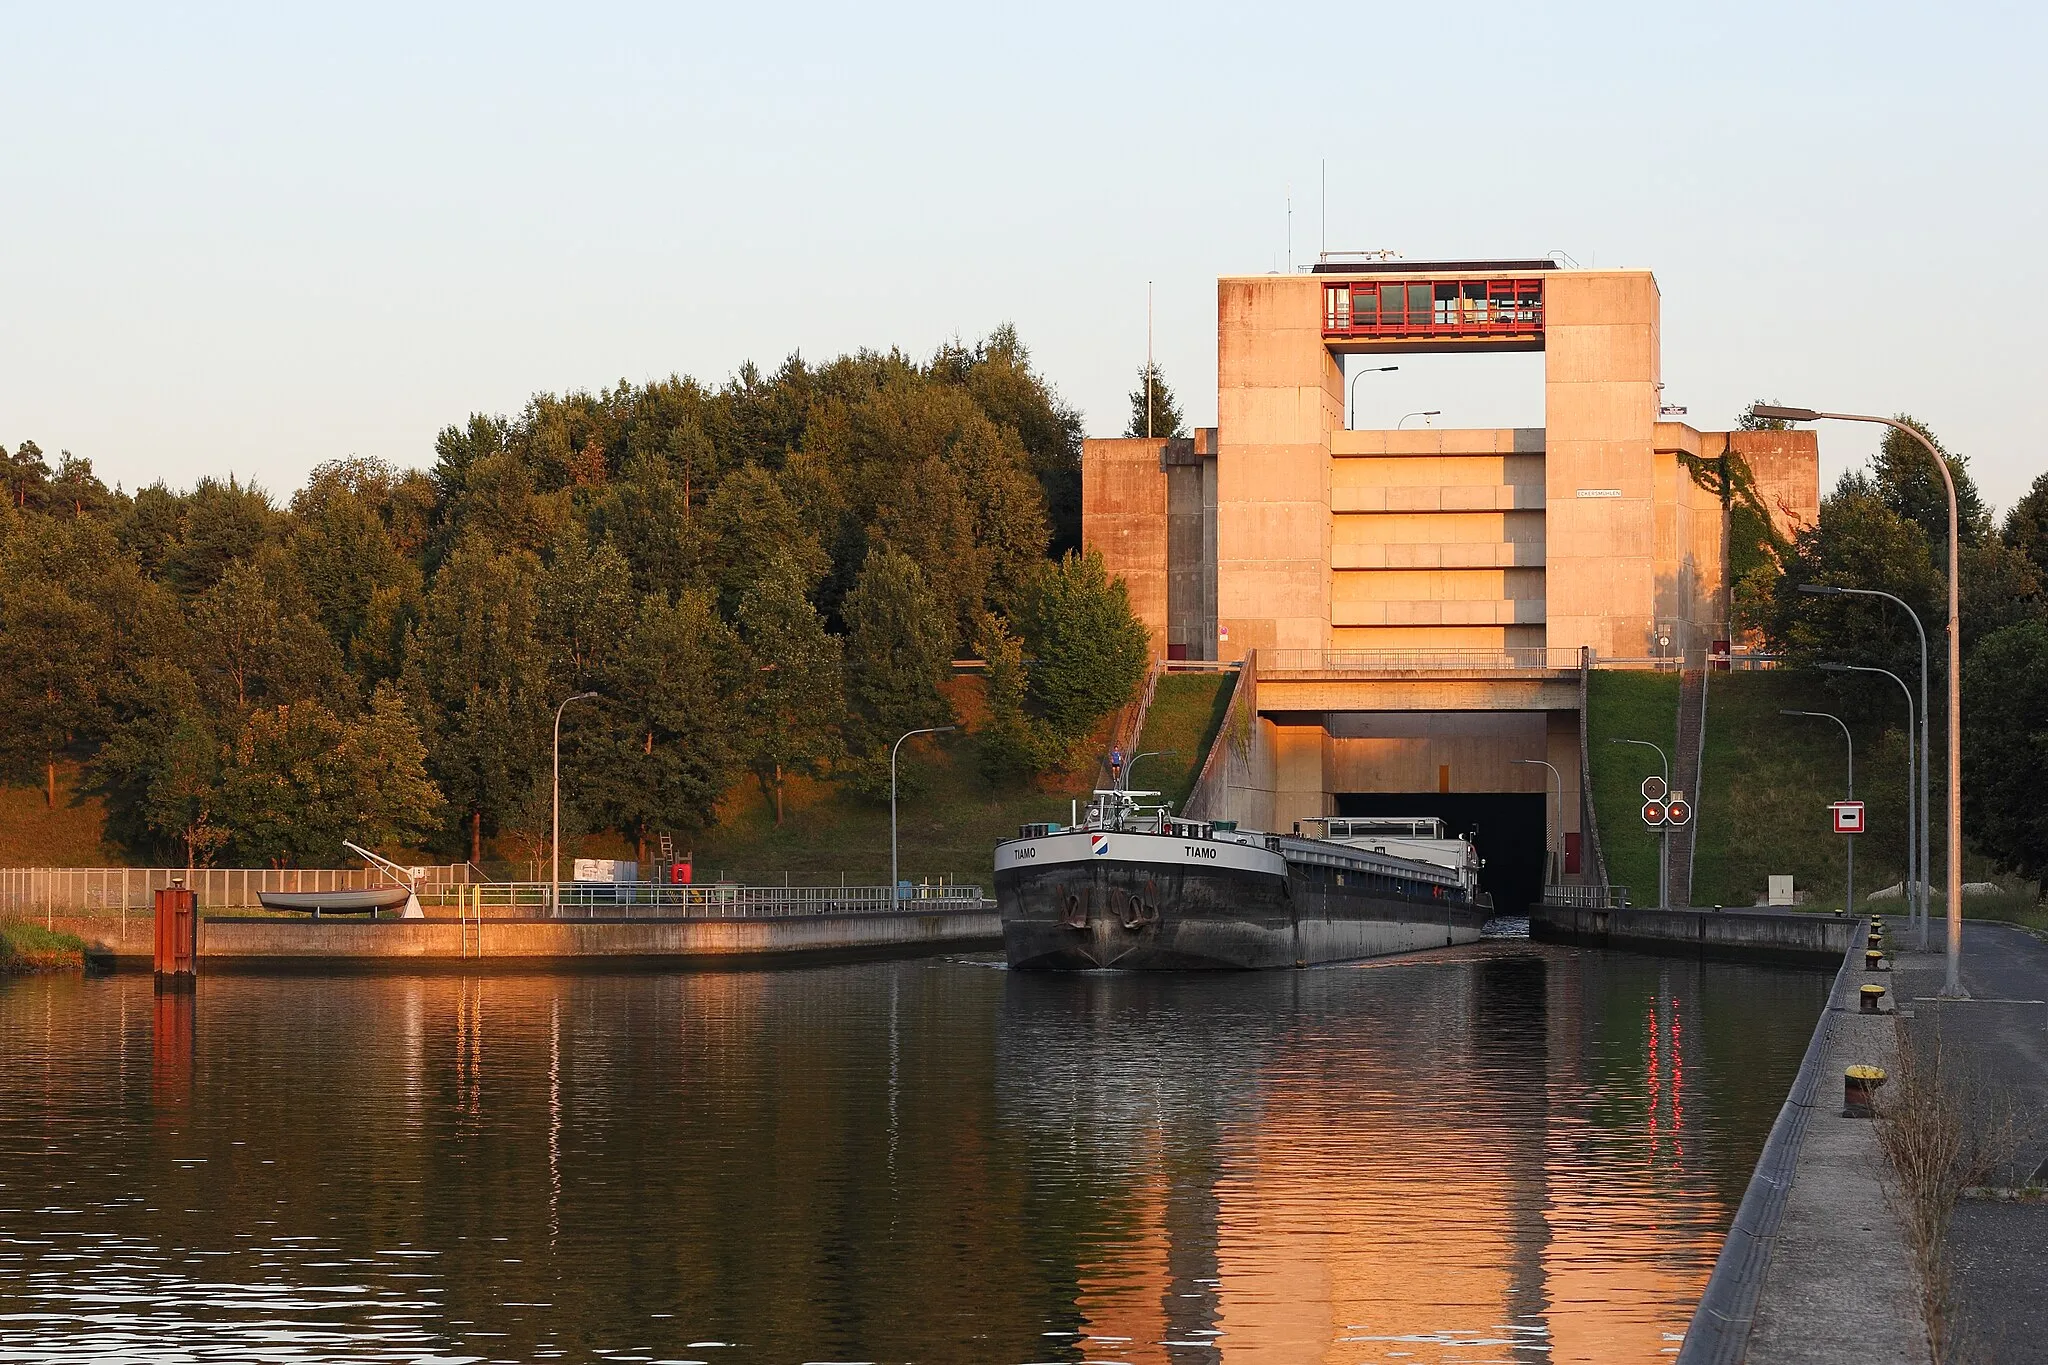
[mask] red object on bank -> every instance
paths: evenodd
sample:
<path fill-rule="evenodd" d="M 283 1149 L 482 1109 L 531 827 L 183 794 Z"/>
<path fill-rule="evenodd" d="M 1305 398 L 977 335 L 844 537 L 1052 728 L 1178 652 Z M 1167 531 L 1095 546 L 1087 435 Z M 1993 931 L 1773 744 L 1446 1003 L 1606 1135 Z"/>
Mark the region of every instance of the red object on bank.
<path fill-rule="evenodd" d="M 692 863 L 688 861 L 681 861 L 672 864 L 670 871 L 671 884 L 682 885 L 688 885 L 692 884 L 693 870 Z"/>

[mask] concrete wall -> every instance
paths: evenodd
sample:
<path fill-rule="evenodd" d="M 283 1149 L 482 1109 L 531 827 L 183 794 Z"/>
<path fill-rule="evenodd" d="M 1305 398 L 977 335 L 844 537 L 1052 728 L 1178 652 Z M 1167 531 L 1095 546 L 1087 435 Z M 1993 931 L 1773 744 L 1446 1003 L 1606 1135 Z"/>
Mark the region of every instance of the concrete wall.
<path fill-rule="evenodd" d="M 1084 550 L 1100 551 L 1111 574 L 1125 581 L 1133 609 L 1152 634 L 1155 656 L 1164 657 L 1168 627 L 1169 488 L 1161 460 L 1169 443 L 1159 439 L 1089 439 L 1083 442 L 1082 494 L 1083 498 L 1082 541 Z"/>
<path fill-rule="evenodd" d="M 969 912 L 796 916 L 754 919 L 536 920 L 488 920 L 466 927 L 454 919 L 386 920 L 202 918 L 199 956 L 205 966 L 431 962 L 478 965 L 570 959 L 687 960 L 828 953 L 934 951 L 984 945 L 1001 937 L 998 916 L 992 910 Z M 147 965 L 153 950 L 151 917 L 137 914 L 123 921 L 107 916 L 56 918 L 53 928 L 84 938 L 92 955 Z"/>
<path fill-rule="evenodd" d="M 1343 368 L 1322 339 L 1321 283 L 1308 275 L 1223 278 L 1218 291 L 1218 395 L 1219 439 L 1217 524 L 1219 655 L 1240 658 L 1248 649 L 1327 649 L 1330 629 L 1331 433 L 1344 425 Z"/>
<path fill-rule="evenodd" d="M 1728 436 L 1730 450 L 1741 456 L 1750 469 L 1756 489 L 1779 533 L 1789 538 L 1817 524 L 1819 495 L 1817 434 L 1809 430 L 1734 432 Z"/>
<path fill-rule="evenodd" d="M 1840 964 L 1868 921 L 1835 916 L 1761 911 L 1723 911 L 1631 909 L 1590 909 L 1544 905 L 1531 907 L 1531 934 L 1539 940 L 1694 956 L 1759 959 L 1833 966 Z"/>
<path fill-rule="evenodd" d="M 1659 405 L 1659 293 L 1648 271 L 1568 271 L 1545 276 L 1545 326 L 1547 643 L 1553 647 L 1592 647 L 1607 656 L 1640 657 L 1651 654 L 1656 611 L 1656 536 L 1654 512 L 1659 495 L 1651 443 Z"/>

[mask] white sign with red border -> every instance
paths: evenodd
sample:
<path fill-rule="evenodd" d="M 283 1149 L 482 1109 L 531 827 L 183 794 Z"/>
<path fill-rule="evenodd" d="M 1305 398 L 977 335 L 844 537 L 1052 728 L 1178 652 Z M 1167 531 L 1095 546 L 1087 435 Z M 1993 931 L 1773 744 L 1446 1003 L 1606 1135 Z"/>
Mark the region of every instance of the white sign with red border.
<path fill-rule="evenodd" d="M 1852 835 L 1865 833 L 1865 807 L 1862 801 L 1845 800 L 1832 803 L 1829 808 L 1833 814 L 1834 833 Z"/>

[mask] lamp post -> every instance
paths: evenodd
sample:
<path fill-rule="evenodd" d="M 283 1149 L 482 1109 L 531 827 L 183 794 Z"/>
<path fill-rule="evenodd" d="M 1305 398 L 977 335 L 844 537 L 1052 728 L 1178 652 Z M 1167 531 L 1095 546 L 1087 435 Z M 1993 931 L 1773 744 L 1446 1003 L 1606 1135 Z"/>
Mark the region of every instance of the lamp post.
<path fill-rule="evenodd" d="M 1782 709 L 1780 715 L 1831 719 L 1842 729 L 1848 746 L 1847 777 L 1847 799 L 1853 801 L 1854 797 L 1853 778 L 1853 737 L 1846 723 L 1838 716 L 1828 713 Z M 1854 915 L 1853 890 L 1853 856 L 1855 835 L 1848 835 L 1847 858 L 1847 879 L 1845 891 L 1845 914 Z"/>
<path fill-rule="evenodd" d="M 1441 414 L 1441 410 L 1429 410 L 1405 414 L 1396 425 L 1399 430 L 1408 418 L 1420 416 L 1426 418 L 1431 418 Z"/>
<path fill-rule="evenodd" d="M 574 701 L 599 698 L 599 694 L 591 690 L 566 697 L 557 707 L 554 719 L 552 753 L 553 761 L 551 849 L 551 887 L 549 912 L 551 917 L 559 917 L 559 868 L 560 782 L 559 745 L 562 715 L 567 706 Z"/>
<path fill-rule="evenodd" d="M 1668 820 L 1659 827 L 1659 884 L 1658 909 L 1669 910 L 1669 853 L 1670 826 Z M 1633 739 L 1611 738 L 1609 743 L 1631 745 L 1650 748 L 1659 755 L 1666 800 L 1670 798 L 1670 770 L 1668 758 L 1661 747 L 1651 742 Z"/>
<path fill-rule="evenodd" d="M 958 727 L 948 726 L 914 729 L 903 734 L 892 744 L 890 765 L 891 779 L 890 811 L 891 815 L 891 908 L 900 906 L 900 881 L 898 873 L 897 769 L 897 753 L 904 741 L 917 735 L 953 732 Z"/>
<path fill-rule="evenodd" d="M 1927 947 L 1931 874 L 1930 828 L 1931 824 L 1931 771 L 1930 714 L 1928 687 L 1929 657 L 1926 633 L 1917 612 L 1901 598 L 1884 591 L 1805 583 L 1797 590 L 1804 594 L 1819 596 L 1851 595 L 1883 598 L 1903 610 L 1916 627 L 1920 648 L 1919 735 L 1919 788 L 1917 844 L 1920 881 L 1915 890 L 1918 922 L 1918 949 L 1924 952 Z"/>
<path fill-rule="evenodd" d="M 1882 674 L 1896 683 L 1905 696 L 1908 710 L 1908 723 L 1906 730 L 1908 745 L 1908 772 L 1907 776 L 1908 812 L 1908 877 L 1910 885 L 1918 873 L 1919 866 L 1915 854 L 1917 827 L 1915 816 L 1915 749 L 1913 732 L 1914 712 L 1912 692 L 1903 679 L 1888 670 L 1871 667 L 1834 663 L 1822 663 L 1815 666 L 1821 671 L 1832 673 L 1863 673 Z M 1920 933 L 1920 945 L 1925 947 L 1925 926 L 1923 922 Z M 1914 903 L 1909 901 L 1909 913 Z"/>
<path fill-rule="evenodd" d="M 1759 418 L 1796 422 L 1839 420 L 1878 424 L 1908 434 L 1926 450 L 1941 474 L 1949 502 L 1948 651 L 1948 729 L 1946 834 L 1947 838 L 1946 893 L 1946 977 L 1943 995 L 1949 998 L 1963 997 L 1959 974 L 1961 947 L 1961 770 L 1958 503 L 1952 475 L 1945 458 L 1927 437 L 1909 424 L 1893 419 L 1867 415 L 1832 413 L 1790 406 L 1758 405 L 1751 410 Z"/>
<path fill-rule="evenodd" d="M 1355 429 L 1356 407 L 1356 387 L 1359 378 L 1366 374 L 1398 371 L 1399 365 L 1386 365 L 1384 366 L 1363 368 L 1353 375 L 1350 385 L 1350 408 L 1347 429 Z"/>
<path fill-rule="evenodd" d="M 1139 760 L 1145 757 L 1177 755 L 1179 751 L 1175 749 L 1160 751 L 1147 751 L 1136 754 L 1124 767 L 1121 777 L 1120 790 L 1129 791 L 1131 787 L 1131 776 Z"/>
<path fill-rule="evenodd" d="M 1549 770 L 1556 788 L 1557 834 L 1557 846 L 1550 851 L 1555 860 L 1553 876 L 1556 880 L 1551 884 L 1560 884 L 1564 869 L 1562 814 L 1562 780 L 1558 769 L 1546 760 L 1518 758 L 1509 760 L 1513 764 L 1542 766 Z"/>

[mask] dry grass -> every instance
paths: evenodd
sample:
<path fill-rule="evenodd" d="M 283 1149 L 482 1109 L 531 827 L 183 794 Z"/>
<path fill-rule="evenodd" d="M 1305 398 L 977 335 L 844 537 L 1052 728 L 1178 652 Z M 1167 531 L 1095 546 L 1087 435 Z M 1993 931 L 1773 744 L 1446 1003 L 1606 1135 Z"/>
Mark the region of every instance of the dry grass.
<path fill-rule="evenodd" d="M 1915 1269 L 1932 1359 L 1939 1365 L 1968 1360 L 1977 1355 L 1958 1310 L 1947 1232 L 1957 1203 L 1968 1189 L 1984 1186 L 2016 1156 L 2026 1124 L 2008 1092 L 1992 1088 L 1945 1057 L 1938 1029 L 1925 1039 L 1916 1038 L 1901 1021 L 1897 1025 L 1897 1060 L 1876 1108 L 1876 1134 L 1893 1176 L 1887 1192 L 1904 1226 Z"/>

